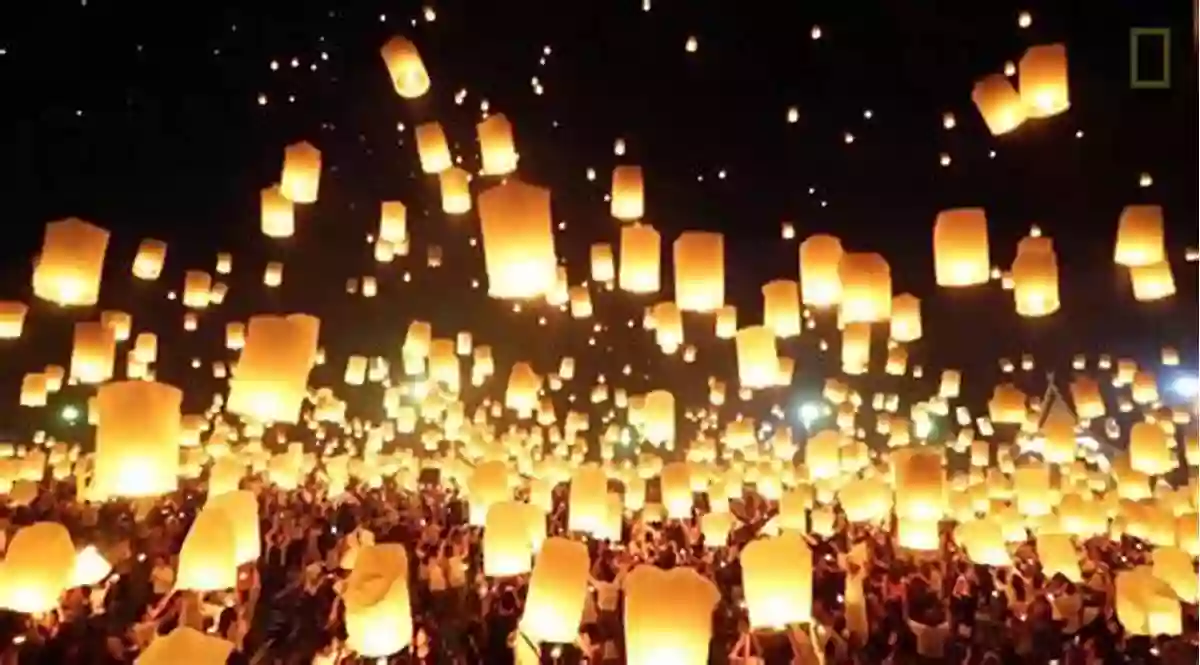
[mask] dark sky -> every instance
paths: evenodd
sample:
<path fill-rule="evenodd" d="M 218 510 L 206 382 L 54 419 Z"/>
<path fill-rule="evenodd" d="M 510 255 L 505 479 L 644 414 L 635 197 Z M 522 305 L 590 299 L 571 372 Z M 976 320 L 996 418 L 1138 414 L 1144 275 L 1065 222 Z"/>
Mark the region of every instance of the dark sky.
<path fill-rule="evenodd" d="M 478 161 L 474 130 L 483 100 L 513 121 L 524 179 L 553 188 L 555 217 L 570 224 L 557 240 L 575 281 L 585 278 L 587 245 L 617 237 L 603 197 L 615 163 L 641 163 L 647 175 L 647 217 L 669 241 L 683 229 L 720 229 L 726 236 L 729 299 L 743 307 L 742 323 L 757 322 L 762 282 L 796 276 L 796 242 L 779 239 L 780 221 L 794 220 L 799 234 L 834 233 L 851 249 L 883 252 L 891 262 L 895 289 L 924 297 L 926 339 L 914 346 L 913 358 L 932 367 L 994 368 L 996 357 L 1032 350 L 1060 364 L 1074 352 L 1106 349 L 1153 359 L 1162 343 L 1178 345 L 1196 363 L 1196 264 L 1183 262 L 1184 248 L 1197 244 L 1197 74 L 1191 10 L 1184 2 L 1049 0 L 1029 3 L 938 1 L 758 2 L 658 0 L 645 12 L 641 0 L 512 1 L 462 0 L 428 2 L 437 19 L 429 23 L 414 2 L 252 2 L 156 3 L 121 0 L 47 0 L 0 7 L 0 173 L 4 222 L 0 297 L 28 299 L 30 264 L 46 221 L 78 215 L 113 231 L 102 305 L 133 310 L 136 323 L 164 336 L 163 379 L 186 384 L 188 358 L 218 356 L 223 322 L 261 311 L 309 311 L 326 317 L 322 340 L 336 353 L 395 353 L 408 319 L 431 317 L 445 334 L 471 326 L 506 358 L 580 350 L 586 335 L 566 322 L 549 330 L 509 315 L 465 286 L 482 264 L 465 243 L 477 221 L 443 219 L 435 182 L 419 173 L 411 128 L 420 121 L 439 119 L 468 165 Z M 1046 320 L 1019 320 L 1009 295 L 994 286 L 956 293 L 933 288 L 931 227 L 938 210 L 967 205 L 987 208 L 995 264 L 1011 263 L 1016 241 L 1035 223 L 1056 240 L 1064 308 Z M 1072 108 L 1001 137 L 990 136 L 970 100 L 971 85 L 1037 43 L 1065 42 L 1069 53 Z M 1142 201 L 1163 204 L 1179 296 L 1167 303 L 1134 304 L 1125 276 L 1110 260 L 1121 207 Z M 324 153 L 321 201 L 301 214 L 295 239 L 271 242 L 258 231 L 258 191 L 278 179 L 284 145 L 306 138 Z M 31 336 L 0 350 L 0 403 L 13 403 L 20 374 L 68 356 L 71 315 L 41 304 L 31 315 Z M 180 307 L 161 298 L 190 269 L 210 269 L 218 249 L 236 253 L 230 300 L 190 337 L 179 331 Z M 376 266 L 362 237 L 377 225 L 378 200 L 408 201 L 415 244 L 411 265 Z M 408 103 L 393 93 L 377 49 L 398 33 L 416 41 L 434 82 L 430 96 Z M 1161 90 L 1130 89 L 1130 29 L 1169 27 L 1171 87 Z M 167 271 L 154 285 L 133 282 L 127 266 L 144 236 L 170 242 Z M 679 370 L 647 352 L 640 332 L 615 344 L 596 367 L 633 358 L 668 376 Z M 346 278 L 378 273 L 382 296 L 370 302 L 342 294 Z M 269 294 L 258 284 L 265 262 L 286 261 L 285 287 Z M 423 246 L 444 244 L 448 266 L 432 274 L 420 267 Z M 647 303 L 601 303 L 612 319 Z M 613 157 L 616 138 L 626 139 L 628 155 Z M 1032 26 L 1017 27 L 1021 10 L 1032 13 Z M 697 53 L 684 52 L 689 35 L 699 40 Z M 941 125 L 947 111 L 958 121 L 951 131 Z M 398 279 L 410 267 L 414 282 Z"/>

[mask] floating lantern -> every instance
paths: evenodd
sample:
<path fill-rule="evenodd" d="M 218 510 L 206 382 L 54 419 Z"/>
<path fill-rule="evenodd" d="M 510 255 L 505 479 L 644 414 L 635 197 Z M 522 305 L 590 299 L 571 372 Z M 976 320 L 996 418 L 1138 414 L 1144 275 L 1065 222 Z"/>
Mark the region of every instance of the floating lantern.
<path fill-rule="evenodd" d="M 643 179 L 641 166 L 615 166 L 612 177 L 611 210 L 612 216 L 623 221 L 633 221 L 644 217 L 644 204 Z"/>
<path fill-rule="evenodd" d="M 0 565 L 0 607 L 21 613 L 32 614 L 50 611 L 58 607 L 60 595 L 71 585 L 76 555 L 70 535 L 65 526 L 52 522 L 38 522 L 19 529 L 8 544 L 4 561 Z"/>
<path fill-rule="evenodd" d="M 1161 205 L 1130 205 L 1123 210 L 1120 217 L 1114 255 L 1114 262 L 1127 267 L 1148 266 L 1165 261 L 1164 221 Z"/>
<path fill-rule="evenodd" d="M 844 253 L 838 267 L 838 275 L 842 290 L 840 306 L 841 320 L 845 324 L 858 322 L 869 323 L 886 320 L 891 317 L 892 289 L 890 267 L 881 255 L 874 253 Z"/>
<path fill-rule="evenodd" d="M 132 273 L 136 278 L 149 281 L 156 280 L 161 274 L 165 261 L 167 246 L 165 242 L 152 239 L 145 239 L 139 245 L 132 267 Z"/>
<path fill-rule="evenodd" d="M 522 633 L 536 643 L 567 644 L 577 639 L 579 626 L 584 610 L 588 588 L 590 566 L 586 544 L 557 537 L 545 539 L 536 557 L 520 625 Z"/>
<path fill-rule="evenodd" d="M 431 81 L 416 47 L 411 41 L 401 37 L 393 37 L 380 50 L 396 93 L 401 97 L 407 99 L 417 99 L 427 93 L 431 85 Z"/>
<path fill-rule="evenodd" d="M 453 163 L 448 142 L 441 125 L 437 122 L 427 122 L 417 126 L 415 132 L 418 154 L 422 170 L 425 174 L 438 174 L 452 167 Z"/>
<path fill-rule="evenodd" d="M 811 549 L 800 534 L 786 532 L 776 537 L 755 540 L 745 546 L 740 556 L 743 578 L 744 594 L 751 628 L 779 630 L 791 625 L 806 623 L 812 620 L 813 571 Z"/>
<path fill-rule="evenodd" d="M 944 211 L 938 214 L 934 227 L 934 254 L 937 285 L 944 287 L 963 287 L 986 283 L 990 276 L 990 259 L 987 221 L 983 208 L 964 208 Z"/>
<path fill-rule="evenodd" d="M 552 229 L 550 191 L 514 180 L 510 180 L 481 193 L 478 201 L 489 295 L 498 298 L 531 298 L 547 294 L 555 284 L 557 263 Z"/>
<path fill-rule="evenodd" d="M 1027 317 L 1037 317 L 1050 315 L 1060 308 L 1057 259 L 1051 243 L 1046 237 L 1025 237 L 1018 245 L 1017 254 L 1012 266 L 1013 290 L 1017 314 Z"/>
<path fill-rule="evenodd" d="M 293 203 L 283 193 L 279 185 L 266 188 L 261 191 L 261 228 L 264 235 L 273 238 L 287 238 L 295 234 L 295 216 Z"/>
<path fill-rule="evenodd" d="M 681 234 L 673 244 L 675 284 L 675 299 L 680 311 L 711 312 L 721 307 L 724 303 L 725 294 L 724 247 L 724 235 L 717 233 L 688 231 Z"/>
<path fill-rule="evenodd" d="M 763 316 L 764 326 L 772 330 L 777 337 L 784 339 L 798 336 L 801 332 L 800 292 L 798 283 L 792 280 L 774 280 L 763 285 L 761 289 L 763 300 Z"/>
<path fill-rule="evenodd" d="M 770 387 L 776 384 L 779 364 L 776 347 L 776 337 L 773 331 L 764 326 L 752 326 L 738 331 L 736 341 L 739 383 L 745 388 L 758 389 Z"/>
<path fill-rule="evenodd" d="M 293 203 L 308 204 L 317 201 L 321 168 L 321 152 L 308 142 L 300 142 L 288 146 L 285 150 L 284 161 L 279 190 L 282 196 Z"/>
<path fill-rule="evenodd" d="M 1055 115 L 1066 111 L 1070 106 L 1066 47 L 1062 43 L 1029 47 L 1018 63 L 1019 95 L 1029 117 L 1039 118 Z"/>
<path fill-rule="evenodd" d="M 98 301 L 103 265 L 110 233 L 106 230 L 76 218 L 46 224 L 41 253 L 36 261 L 33 276 L 33 292 L 38 297 L 62 306 L 92 306 Z"/>
<path fill-rule="evenodd" d="M 619 282 L 620 288 L 631 293 L 642 294 L 657 292 L 660 288 L 660 267 L 661 253 L 659 233 L 651 226 L 638 224 L 622 226 L 620 236 L 620 249 Z"/>
<path fill-rule="evenodd" d="M 439 179 L 443 212 L 450 214 L 461 214 L 471 211 L 470 176 L 465 170 L 457 167 L 451 167 L 439 173 Z"/>
<path fill-rule="evenodd" d="M 496 114 L 489 117 L 477 125 L 478 138 L 481 146 L 482 170 L 485 175 L 497 176 L 511 173 L 517 169 L 518 155 L 515 149 L 512 126 L 504 114 Z"/>
<path fill-rule="evenodd" d="M 99 418 L 96 437 L 92 491 L 97 498 L 155 496 L 174 491 L 177 485 L 181 434 L 180 421 L 182 391 L 174 386 L 150 381 L 122 381 L 103 385 L 98 389 L 96 406 Z"/>
<path fill-rule="evenodd" d="M 803 304 L 813 307 L 829 307 L 841 303 L 842 293 L 842 285 L 839 270 L 843 252 L 840 240 L 833 236 L 818 234 L 809 237 L 799 245 L 799 270 Z"/>
<path fill-rule="evenodd" d="M 1027 116 L 1027 110 L 1021 98 L 1005 76 L 998 74 L 992 74 L 977 82 L 974 86 L 971 97 L 992 135 L 1001 135 L 1013 131 L 1023 123 Z"/>

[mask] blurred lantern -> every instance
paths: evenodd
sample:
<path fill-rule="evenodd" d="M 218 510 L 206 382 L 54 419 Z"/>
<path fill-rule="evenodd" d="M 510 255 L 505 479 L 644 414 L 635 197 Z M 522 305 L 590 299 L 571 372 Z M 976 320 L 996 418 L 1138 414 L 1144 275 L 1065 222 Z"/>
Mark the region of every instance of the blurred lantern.
<path fill-rule="evenodd" d="M 291 237 L 295 231 L 295 216 L 293 203 L 284 196 L 279 185 L 266 188 L 261 191 L 261 228 L 264 235 L 273 238 L 284 238 Z"/>
<path fill-rule="evenodd" d="M 644 216 L 644 201 L 642 169 L 638 166 L 615 166 L 612 177 L 611 208 L 612 216 L 623 221 L 635 221 Z"/>
<path fill-rule="evenodd" d="M 91 490 L 95 498 L 156 496 L 173 491 L 177 487 L 180 456 L 182 391 L 174 386 L 150 381 L 123 381 L 102 385 L 97 392 L 97 408 L 99 420 L 96 431 L 96 446 Z"/>
<path fill-rule="evenodd" d="M 1045 316 L 1055 312 L 1060 308 L 1057 258 L 1049 238 L 1029 236 L 1018 242 L 1017 254 L 1012 266 L 1012 273 L 1014 284 L 1013 290 L 1017 313 L 1022 316 L 1031 317 Z"/>
<path fill-rule="evenodd" d="M 721 307 L 724 303 L 725 280 L 724 259 L 724 238 L 722 234 L 696 231 L 688 231 L 681 234 L 673 244 L 675 284 L 675 300 L 680 310 L 695 312 L 711 312 Z"/>
<path fill-rule="evenodd" d="M 621 227 L 620 243 L 619 284 L 623 290 L 637 294 L 656 293 L 660 288 L 660 264 L 661 258 L 660 235 L 652 226 L 635 224 Z"/>
<path fill-rule="evenodd" d="M 798 336 L 801 332 L 801 318 L 799 285 L 794 280 L 774 280 L 763 285 L 761 289 L 763 300 L 763 316 L 764 326 L 772 330 L 776 337 L 783 339 Z"/>
<path fill-rule="evenodd" d="M 875 253 L 844 253 L 841 258 L 838 269 L 838 276 L 842 289 L 840 308 L 842 322 L 847 324 L 858 322 L 869 323 L 888 320 L 891 315 L 892 293 L 891 270 L 885 258 Z"/>
<path fill-rule="evenodd" d="M 441 125 L 434 120 L 417 126 L 415 132 L 418 154 L 422 170 L 425 174 L 437 174 L 450 168 L 453 164 L 448 142 Z"/>
<path fill-rule="evenodd" d="M 465 170 L 457 167 L 451 167 L 438 174 L 440 186 L 443 212 L 450 214 L 461 214 L 471 211 L 470 176 Z"/>
<path fill-rule="evenodd" d="M 397 95 L 406 99 L 415 99 L 421 97 L 429 90 L 431 82 L 417 49 L 413 43 L 403 37 L 393 37 L 380 50 Z"/>
<path fill-rule="evenodd" d="M 481 147 L 482 169 L 483 174 L 492 176 L 507 175 L 517 169 L 518 155 L 515 149 L 512 126 L 504 114 L 496 114 L 489 117 L 477 125 L 477 132 Z"/>
<path fill-rule="evenodd" d="M 139 245 L 132 267 L 132 273 L 136 278 L 149 281 L 156 280 L 160 275 L 164 265 L 168 245 L 164 242 L 152 239 L 145 239 Z"/>
<path fill-rule="evenodd" d="M 285 150 L 284 161 L 280 183 L 280 194 L 293 203 L 308 204 L 317 201 L 321 168 L 321 152 L 308 142 L 300 142 L 288 146 Z"/>
<path fill-rule="evenodd" d="M 1115 263 L 1128 267 L 1145 266 L 1156 264 L 1165 260 L 1164 226 L 1162 207 L 1157 205 L 1130 205 L 1123 210 L 1120 216 L 1114 258 Z"/>
<path fill-rule="evenodd" d="M 819 234 L 808 237 L 799 246 L 799 270 L 803 304 L 813 307 L 829 307 L 840 303 L 842 298 L 842 286 L 839 270 L 843 252 L 840 240 L 833 236 Z"/>
<path fill-rule="evenodd" d="M 1018 64 L 1019 82 L 1019 95 L 1028 116 L 1036 118 L 1052 116 L 1064 112 L 1070 107 L 1066 48 L 1062 43 L 1029 47 Z"/>

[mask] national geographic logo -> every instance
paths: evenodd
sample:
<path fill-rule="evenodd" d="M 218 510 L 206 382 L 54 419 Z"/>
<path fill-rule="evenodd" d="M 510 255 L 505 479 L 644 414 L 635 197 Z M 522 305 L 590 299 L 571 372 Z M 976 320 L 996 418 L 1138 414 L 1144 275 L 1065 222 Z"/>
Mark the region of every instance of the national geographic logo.
<path fill-rule="evenodd" d="M 1171 51 L 1171 28 L 1156 28 L 1140 27 L 1130 29 L 1130 87 L 1134 89 L 1166 89 L 1171 87 L 1170 55 Z"/>

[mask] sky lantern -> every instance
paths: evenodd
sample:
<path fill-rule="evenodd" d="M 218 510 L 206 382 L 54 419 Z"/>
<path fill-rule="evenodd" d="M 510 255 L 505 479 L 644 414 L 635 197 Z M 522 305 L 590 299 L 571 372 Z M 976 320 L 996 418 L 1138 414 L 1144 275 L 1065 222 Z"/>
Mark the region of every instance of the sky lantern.
<path fill-rule="evenodd" d="M 1135 266 L 1130 268 L 1130 278 L 1135 299 L 1140 302 L 1148 302 L 1162 299 L 1175 295 L 1176 289 L 1170 265 L 1166 260 L 1151 264 Z"/>
<path fill-rule="evenodd" d="M 273 186 L 262 189 L 260 194 L 261 208 L 261 228 L 264 235 L 273 238 L 287 238 L 295 234 L 295 215 L 293 202 L 286 198 L 278 185 Z"/>
<path fill-rule="evenodd" d="M 319 319 L 308 315 L 294 314 L 289 316 L 257 315 L 250 319 L 244 347 L 231 380 L 227 411 L 266 422 L 296 423 L 301 403 L 307 394 L 307 377 L 315 361 L 320 324 Z"/>
<path fill-rule="evenodd" d="M 448 141 L 441 125 L 436 120 L 416 125 L 415 134 L 419 158 L 422 170 L 425 174 L 438 174 L 452 167 L 453 163 Z"/>
<path fill-rule="evenodd" d="M 593 281 L 604 283 L 613 281 L 616 274 L 614 264 L 613 249 L 610 243 L 593 243 L 590 248 L 590 259 L 591 277 Z"/>
<path fill-rule="evenodd" d="M 112 378 L 115 359 L 115 339 L 113 333 L 100 322 L 82 321 L 75 324 L 70 369 L 70 376 L 82 383 L 101 383 Z"/>
<path fill-rule="evenodd" d="M 1120 216 L 1114 254 L 1114 262 L 1127 267 L 1146 266 L 1156 264 L 1165 260 L 1164 222 L 1162 208 L 1158 205 L 1130 205 L 1125 207 Z"/>
<path fill-rule="evenodd" d="M 775 537 L 757 539 L 746 545 L 740 556 L 743 578 L 744 593 L 751 629 L 785 630 L 789 625 L 806 623 L 812 620 L 813 573 L 811 549 L 799 533 L 785 532 Z"/>
<path fill-rule="evenodd" d="M 482 171 L 484 175 L 495 176 L 506 175 L 515 171 L 517 167 L 518 157 L 515 147 L 512 125 L 504 114 L 495 114 L 488 117 L 477 125 L 477 132 L 481 148 Z"/>
<path fill-rule="evenodd" d="M 184 540 L 179 556 L 175 587 L 179 590 L 196 591 L 222 591 L 232 589 L 236 586 L 238 565 L 236 532 L 231 519 L 226 511 L 218 507 L 206 507 L 199 511 Z"/>
<path fill-rule="evenodd" d="M 1018 242 L 1017 255 L 1012 265 L 1013 291 L 1017 314 L 1027 317 L 1037 317 L 1050 315 L 1060 308 L 1057 258 L 1049 238 L 1029 236 Z"/>
<path fill-rule="evenodd" d="M 576 532 L 581 532 L 593 535 L 600 533 L 607 511 L 607 479 L 603 468 L 596 464 L 584 464 L 575 469 L 570 480 L 568 502 L 568 530 Z"/>
<path fill-rule="evenodd" d="M 149 381 L 120 381 L 101 385 L 97 393 L 98 420 L 92 486 L 92 491 L 97 498 L 158 496 L 175 490 L 178 481 L 181 419 L 182 390 L 171 385 Z"/>
<path fill-rule="evenodd" d="M 110 234 L 107 230 L 76 218 L 48 223 L 45 228 L 41 252 L 36 261 L 33 274 L 33 289 L 35 296 L 65 307 L 94 305 L 98 300 L 103 266 Z"/>
<path fill-rule="evenodd" d="M 384 659 L 409 647 L 413 640 L 412 602 L 408 585 L 409 567 L 407 552 L 401 543 L 376 543 L 371 542 L 360 547 L 342 594 L 345 611 L 346 643 L 354 652 L 367 659 Z"/>
<path fill-rule="evenodd" d="M 397 36 L 390 39 L 381 49 L 381 53 L 396 93 L 404 99 L 417 99 L 426 94 L 430 88 L 431 81 L 416 46 L 410 40 Z"/>
<path fill-rule="evenodd" d="M 733 339 L 737 333 L 737 308 L 733 305 L 725 305 L 717 311 L 715 319 L 715 336 L 719 339 Z"/>
<path fill-rule="evenodd" d="M 590 565 L 586 544 L 559 537 L 545 539 L 536 557 L 520 625 L 521 632 L 536 643 L 570 644 L 577 638 L 588 592 Z"/>
<path fill-rule="evenodd" d="M 935 271 L 937 284 L 943 287 L 963 287 L 987 283 L 990 277 L 990 259 L 987 221 L 983 208 L 959 208 L 940 212 L 935 221 L 933 234 Z"/>
<path fill-rule="evenodd" d="M 974 85 L 971 96 L 973 102 L 979 111 L 992 135 L 997 136 L 1011 132 L 1021 125 L 1027 117 L 1027 109 L 1021 98 L 1006 77 L 1000 74 L 992 74 L 980 80 Z"/>
<path fill-rule="evenodd" d="M 1129 434 L 1129 465 L 1132 470 L 1149 475 L 1158 475 L 1168 473 L 1176 467 L 1175 453 L 1165 433 L 1158 424 L 1146 422 L 1138 422 L 1131 426 Z"/>
<path fill-rule="evenodd" d="M 841 321 L 845 324 L 860 322 L 869 323 L 888 320 L 891 316 L 892 292 L 891 269 L 882 255 L 875 253 L 844 253 L 838 266 L 838 276 L 842 289 L 840 305 Z"/>
<path fill-rule="evenodd" d="M 693 501 L 693 489 L 691 483 L 691 475 L 687 463 L 677 461 L 666 464 L 660 472 L 660 481 L 662 502 L 667 512 L 668 517 L 672 519 L 690 519 L 692 515 Z"/>
<path fill-rule="evenodd" d="M 1038 118 L 1056 115 L 1065 111 L 1070 107 L 1066 46 L 1062 44 L 1049 44 L 1030 47 L 1021 58 L 1018 65 L 1019 95 L 1029 117 Z"/>
<path fill-rule="evenodd" d="M 842 437 L 836 432 L 832 430 L 822 430 L 809 438 L 805 450 L 805 465 L 809 471 L 810 478 L 816 480 L 836 478 L 840 473 L 841 468 L 840 457 L 842 442 Z"/>
<path fill-rule="evenodd" d="M 903 293 L 895 296 L 892 300 L 890 331 L 891 339 L 901 343 L 908 343 L 913 342 L 921 338 L 923 333 L 921 314 L 921 300 L 910 293 Z"/>
<path fill-rule="evenodd" d="M 778 374 L 778 358 L 776 346 L 776 337 L 772 330 L 764 326 L 751 326 L 737 331 L 736 344 L 739 384 L 744 388 L 759 389 L 775 386 Z"/>
<path fill-rule="evenodd" d="M 249 490 L 235 490 L 215 495 L 210 495 L 205 505 L 205 509 L 218 508 L 225 511 L 233 527 L 236 546 L 236 560 L 239 565 L 255 562 L 259 558 L 261 545 L 260 538 L 259 506 L 255 494 Z"/>
<path fill-rule="evenodd" d="M 19 404 L 24 407 L 42 407 L 46 405 L 49 392 L 47 388 L 47 376 L 43 373 L 28 373 L 23 376 L 19 398 Z"/>
<path fill-rule="evenodd" d="M 910 447 L 896 450 L 892 452 L 892 462 L 894 466 L 895 510 L 897 517 L 921 521 L 936 521 L 942 517 L 944 510 L 944 493 L 945 473 L 943 469 L 941 454 L 935 449 L 914 448 Z"/>
<path fill-rule="evenodd" d="M 779 279 L 768 282 L 761 287 L 763 302 L 763 316 L 764 326 L 771 329 L 778 338 L 785 339 L 801 335 L 801 318 L 799 285 L 796 281 Z"/>
<path fill-rule="evenodd" d="M 620 251 L 619 280 L 620 288 L 628 292 L 638 294 L 657 293 L 660 288 L 661 239 L 659 233 L 649 225 L 634 224 L 623 226 L 620 232 Z"/>
<path fill-rule="evenodd" d="M 476 465 L 467 482 L 467 494 L 469 506 L 469 521 L 474 526 L 484 526 L 491 506 L 496 503 L 509 500 L 512 495 L 509 483 L 508 467 L 503 460 L 491 460 Z"/>
<path fill-rule="evenodd" d="M 28 308 L 27 304 L 17 301 L 0 301 L 0 339 L 17 339 L 21 336 Z"/>
<path fill-rule="evenodd" d="M 892 489 L 880 478 L 860 478 L 851 480 L 839 490 L 838 499 L 849 521 L 854 522 L 876 522 L 885 518 L 890 510 L 892 503 Z"/>
<path fill-rule="evenodd" d="M 1026 402 L 1027 396 L 1018 388 L 1009 382 L 995 385 L 992 397 L 988 404 L 989 416 L 994 423 L 1001 424 L 1018 424 L 1024 422 L 1026 413 Z"/>
<path fill-rule="evenodd" d="M 517 362 L 512 365 L 509 376 L 505 398 L 505 406 L 514 411 L 522 418 L 527 418 L 531 416 L 538 402 L 538 393 L 541 389 L 542 379 L 527 362 Z"/>
<path fill-rule="evenodd" d="M 169 634 L 156 636 L 134 661 L 134 665 L 172 665 L 185 661 L 191 665 L 224 665 L 228 660 L 235 647 L 232 642 L 200 631 L 185 625 L 177 625 Z"/>
<path fill-rule="evenodd" d="M 153 239 L 144 239 L 139 245 L 132 266 L 132 273 L 136 278 L 148 281 L 156 280 L 161 274 L 165 261 L 167 249 L 167 243 Z"/>
<path fill-rule="evenodd" d="M 679 307 L 672 301 L 664 301 L 655 305 L 652 309 L 652 316 L 655 322 L 654 328 L 656 341 L 664 353 L 672 354 L 684 343 L 684 333 L 682 315 Z"/>
<path fill-rule="evenodd" d="M 865 374 L 869 368 L 871 344 L 871 334 L 870 324 L 857 322 L 846 324 L 842 332 L 841 357 L 842 371 L 847 374 L 856 375 Z"/>
<path fill-rule="evenodd" d="M 1182 614 L 1179 599 L 1169 583 L 1155 577 L 1152 566 L 1140 566 L 1132 569 L 1119 571 L 1116 576 L 1116 596 L 1114 604 L 1118 621 L 1128 635 L 1153 637 L 1182 634 Z"/>
<path fill-rule="evenodd" d="M 406 242 L 408 238 L 406 221 L 407 217 L 407 210 L 405 204 L 399 201 L 383 201 L 381 205 L 380 222 L 378 233 L 379 238 L 395 245 Z"/>
<path fill-rule="evenodd" d="M 299 142 L 285 147 L 284 162 L 280 182 L 280 194 L 292 203 L 307 204 L 317 202 L 321 168 L 321 152 L 308 142 Z"/>
<path fill-rule="evenodd" d="M 611 201 L 611 215 L 621 221 L 636 221 L 644 216 L 644 190 L 642 170 L 640 166 L 622 165 L 614 168 L 612 178 Z"/>
<path fill-rule="evenodd" d="M 664 390 L 655 390 L 645 395 L 643 433 L 647 441 L 653 445 L 666 447 L 670 449 L 675 444 L 676 414 L 675 397 L 671 392 Z"/>
<path fill-rule="evenodd" d="M 685 231 L 673 243 L 673 265 L 675 280 L 675 300 L 680 310 L 705 313 L 713 311 L 725 304 L 724 236 L 718 233 L 695 231 Z"/>
<path fill-rule="evenodd" d="M 496 298 L 517 299 L 534 298 L 548 293 L 554 285 L 557 277 L 557 264 L 552 227 L 550 190 L 512 179 L 486 190 L 477 198 L 482 234 L 489 295 Z"/>
<path fill-rule="evenodd" d="M 640 565 L 625 577 L 625 612 L 624 621 L 627 665 L 703 665 L 707 662 L 712 630 L 712 612 L 721 596 L 714 584 L 691 568 L 681 567 L 665 570 L 649 565 Z"/>
<path fill-rule="evenodd" d="M 533 553 L 531 540 L 529 536 L 526 516 L 523 503 L 509 500 L 493 503 L 488 508 L 482 542 L 484 574 L 490 577 L 510 577 L 530 572 Z"/>
<path fill-rule="evenodd" d="M 116 342 L 123 342 L 128 340 L 131 334 L 132 328 L 132 317 L 129 313 L 117 310 L 105 310 L 101 312 L 100 321 L 103 326 L 111 331 Z M 0 313 L 4 312 L 0 303 Z"/>
<path fill-rule="evenodd" d="M 58 607 L 61 594 L 71 585 L 76 554 L 70 535 L 65 526 L 54 522 L 38 522 L 19 529 L 8 544 L 4 561 L 0 565 L 0 607 L 17 612 L 28 614 L 47 612 Z"/>
<path fill-rule="evenodd" d="M 466 170 L 456 167 L 451 167 L 438 174 L 442 201 L 442 210 L 447 214 L 463 214 L 471 210 L 470 177 Z"/>
<path fill-rule="evenodd" d="M 842 298 L 842 285 L 839 273 L 839 266 L 844 252 L 840 240 L 832 235 L 816 234 L 805 239 L 799 246 L 799 266 L 802 301 L 804 305 L 821 308 L 833 306 L 840 303 Z"/>
<path fill-rule="evenodd" d="M 209 306 L 212 286 L 212 276 L 205 271 L 191 270 L 185 273 L 184 285 L 182 299 L 184 306 L 193 309 L 204 309 Z"/>

